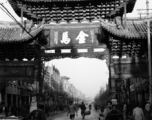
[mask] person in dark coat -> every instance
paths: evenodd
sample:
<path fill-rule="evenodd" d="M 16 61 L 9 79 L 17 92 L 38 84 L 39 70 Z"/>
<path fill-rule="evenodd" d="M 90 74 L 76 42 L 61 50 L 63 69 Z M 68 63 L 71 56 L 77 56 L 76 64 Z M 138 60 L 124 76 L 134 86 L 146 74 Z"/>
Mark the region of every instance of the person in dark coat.
<path fill-rule="evenodd" d="M 82 104 L 80 106 L 82 118 L 83 120 L 85 118 L 85 114 L 86 108 L 85 104 L 82 102 Z"/>
<path fill-rule="evenodd" d="M 118 110 L 116 105 L 112 105 L 112 109 L 107 115 L 105 118 L 105 120 L 122 120 L 123 116 L 122 118 L 122 113 Z"/>
<path fill-rule="evenodd" d="M 145 120 L 150 120 L 150 103 L 148 101 L 145 106 L 144 113 L 145 116 Z"/>
<path fill-rule="evenodd" d="M 26 106 L 24 105 L 22 105 L 21 108 L 21 115 L 24 119 L 28 114 L 28 110 Z"/>

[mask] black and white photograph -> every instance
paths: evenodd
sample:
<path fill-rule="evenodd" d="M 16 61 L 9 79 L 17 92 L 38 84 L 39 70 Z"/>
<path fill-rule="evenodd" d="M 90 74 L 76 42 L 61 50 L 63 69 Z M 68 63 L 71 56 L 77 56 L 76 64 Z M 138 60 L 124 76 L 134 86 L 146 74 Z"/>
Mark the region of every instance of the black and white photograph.
<path fill-rule="evenodd" d="M 0 0 L 0 120 L 152 120 L 152 48 L 152 0 Z"/>

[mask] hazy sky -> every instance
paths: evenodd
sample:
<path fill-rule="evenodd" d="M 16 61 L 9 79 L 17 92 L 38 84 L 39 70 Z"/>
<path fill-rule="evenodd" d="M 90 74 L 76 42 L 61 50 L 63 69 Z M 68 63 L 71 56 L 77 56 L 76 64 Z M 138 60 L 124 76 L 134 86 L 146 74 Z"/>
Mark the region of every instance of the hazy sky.
<path fill-rule="evenodd" d="M 50 65 L 55 65 L 59 70 L 61 74 L 61 75 L 70 77 L 70 82 L 74 84 L 75 87 L 88 96 L 93 97 L 99 92 L 100 87 L 105 87 L 105 86 L 108 82 L 108 69 L 106 65 L 105 61 L 103 61 L 96 59 L 83 58 L 73 59 L 66 58 L 66 59 L 59 60 L 55 60 L 51 61 Z M 133 12 L 129 14 L 127 14 L 127 17 L 139 17 L 139 11 L 136 10 L 139 9 L 145 9 L 146 7 L 146 0 L 137 0 Z M 7 1 L 8 0 L 0 0 L 0 2 L 3 2 L 5 7 L 9 10 L 18 21 L 20 21 L 20 19 L 15 13 Z M 7 14 L 0 9 L 0 13 L 1 17 L 0 16 L 0 21 L 13 21 Z M 152 8 L 152 0 L 149 0 L 149 4 L 151 10 Z M 0 8 L 2 8 L 1 5 Z M 146 11 L 141 11 L 144 12 Z M 151 12 L 152 14 L 152 11 Z"/>
<path fill-rule="evenodd" d="M 71 83 L 78 89 L 83 93 L 87 95 L 88 96 L 94 97 L 99 91 L 101 87 L 105 87 L 108 82 L 108 68 L 104 60 L 101 60 L 93 58 L 92 59 L 88 58 L 78 58 L 76 59 L 67 58 L 63 59 L 58 59 L 54 60 L 49 63 L 46 63 L 46 65 L 54 65 L 60 70 L 61 76 L 66 76 L 70 78 L 69 81 Z"/>

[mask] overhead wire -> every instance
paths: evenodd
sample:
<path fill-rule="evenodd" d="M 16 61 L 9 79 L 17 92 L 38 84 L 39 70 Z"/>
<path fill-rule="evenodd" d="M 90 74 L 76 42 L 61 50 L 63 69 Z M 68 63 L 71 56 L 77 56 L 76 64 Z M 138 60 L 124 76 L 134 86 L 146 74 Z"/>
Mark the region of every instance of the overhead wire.
<path fill-rule="evenodd" d="M 16 23 L 28 34 L 33 38 L 34 37 L 30 34 L 31 33 L 27 31 L 25 27 L 23 27 L 23 26 L 20 22 L 19 23 L 16 19 L 9 11 L 1 2 L 0 5 L 6 10 L 5 13 L 6 11 L 8 15 L 9 13 L 9 18 L 10 16 L 14 19 L 12 20 L 15 20 Z"/>
<path fill-rule="evenodd" d="M 12 20 L 13 18 L 1 7 L 0 7 L 2 11 L 4 11 Z"/>
<path fill-rule="evenodd" d="M 27 34 L 31 36 L 32 39 L 34 37 L 29 33 L 31 32 L 28 32 L 24 26 L 19 22 L 17 20 L 9 11 L 3 4 L 4 3 L 0 3 L 0 5 L 3 7 L 1 8 L 11 19 L 15 20 L 15 21 Z M 36 47 L 34 43 L 34 48 L 36 48 Z M 37 43 L 40 47 L 41 45 Z M 36 50 L 37 50 L 38 49 L 36 49 Z"/>
<path fill-rule="evenodd" d="M 10 18 L 14 20 L 15 20 L 16 23 L 28 34 L 33 38 L 33 36 L 29 33 L 31 32 L 28 32 L 24 26 L 19 22 L 16 20 L 16 19 L 9 11 L 3 4 L 4 3 L 0 3 L 0 5 L 6 10 L 2 10 L 6 13 L 7 13 L 7 16 L 8 14 Z M 15 4 L 14 1 L 13 4 Z M 1 9 L 2 9 L 2 8 L 1 7 Z M 41 46 L 41 45 L 40 44 L 40 46 Z"/>

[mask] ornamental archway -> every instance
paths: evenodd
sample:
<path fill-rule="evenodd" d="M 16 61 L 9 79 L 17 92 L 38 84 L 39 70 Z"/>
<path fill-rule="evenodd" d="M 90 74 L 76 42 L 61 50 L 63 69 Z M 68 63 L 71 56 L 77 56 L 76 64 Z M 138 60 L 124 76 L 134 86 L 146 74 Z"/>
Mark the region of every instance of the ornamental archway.
<path fill-rule="evenodd" d="M 69 24 L 63 25 L 65 24 L 55 25 L 48 25 L 44 26 L 45 30 L 44 34 L 48 41 L 47 40 L 48 44 L 46 46 L 41 49 L 40 60 L 41 58 L 41 63 L 44 61 L 49 61 L 53 59 L 58 59 L 67 57 L 74 58 L 85 57 L 92 58 L 96 58 L 102 60 L 106 60 L 106 62 L 109 69 L 109 50 L 105 42 L 103 41 L 106 41 L 106 38 L 99 23 L 84 24 L 80 23 L 82 24 Z M 40 92 L 41 94 L 42 90 L 42 85 L 44 83 L 40 80 L 39 79 L 41 85 L 39 93 Z"/>

